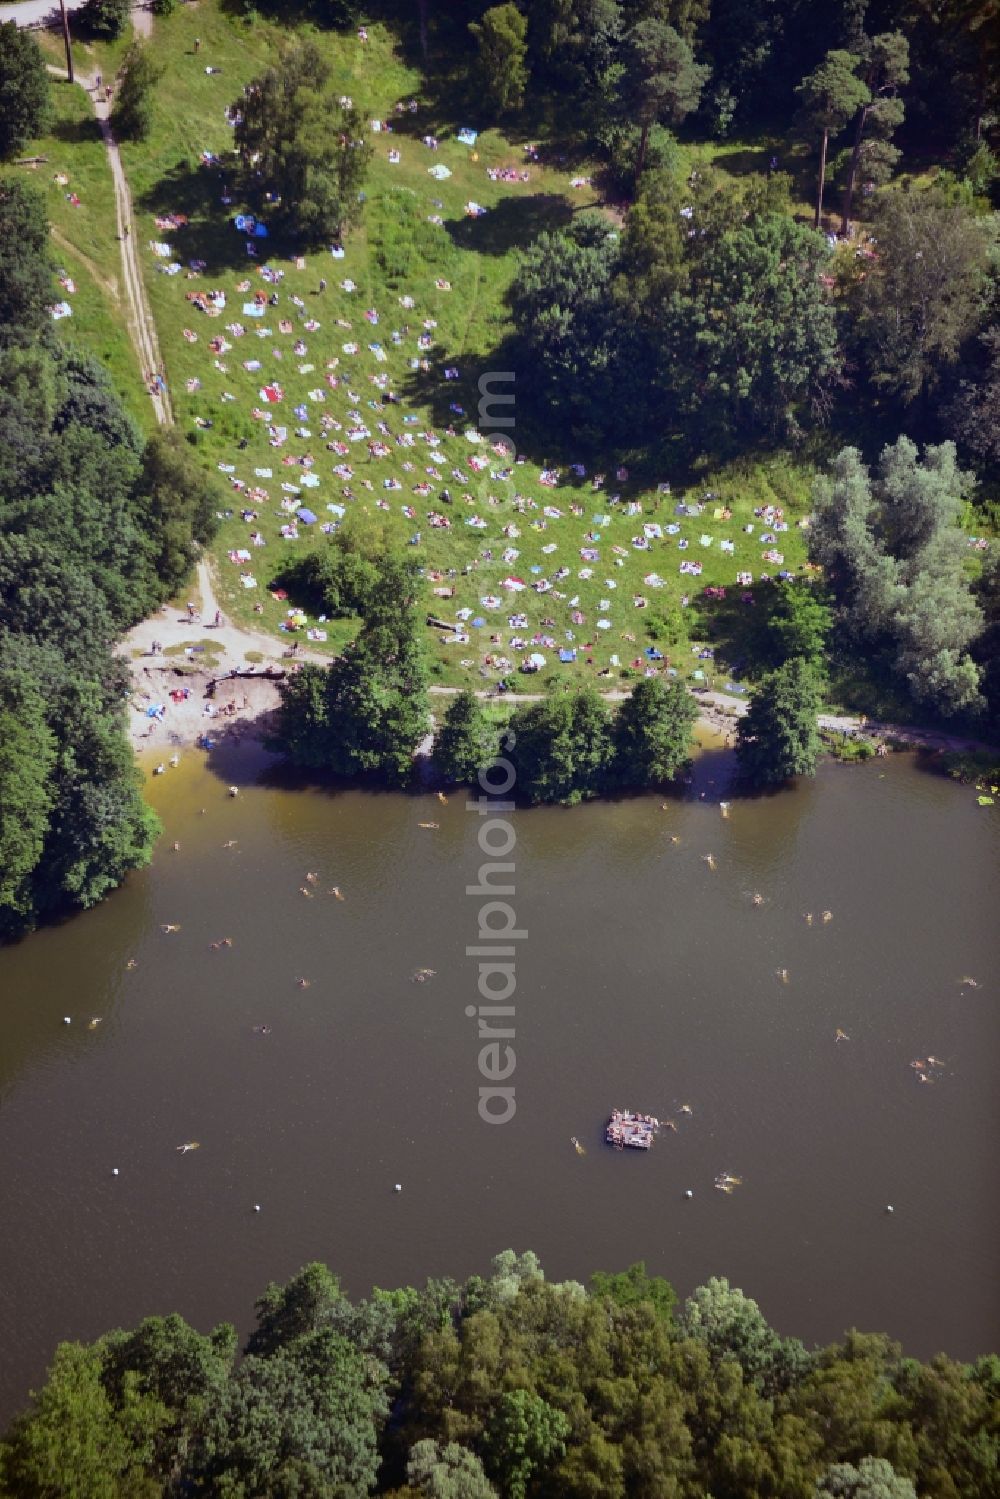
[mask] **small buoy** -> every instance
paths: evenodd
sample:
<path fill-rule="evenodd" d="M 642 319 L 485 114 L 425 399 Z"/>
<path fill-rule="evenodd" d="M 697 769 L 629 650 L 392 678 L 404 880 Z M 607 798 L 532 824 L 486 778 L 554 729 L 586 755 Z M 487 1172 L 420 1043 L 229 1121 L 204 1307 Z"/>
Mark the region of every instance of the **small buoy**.
<path fill-rule="evenodd" d="M 886 1206 L 886 1212 L 891 1215 L 894 1211 L 894 1208 L 891 1204 Z"/>
<path fill-rule="evenodd" d="M 112 1175 L 116 1177 L 119 1175 L 119 1168 L 112 1168 Z"/>
<path fill-rule="evenodd" d="M 689 1189 L 685 1191 L 684 1195 L 686 1199 L 692 1199 L 694 1194 L 693 1195 L 693 1190 Z"/>
<path fill-rule="evenodd" d="M 394 1192 L 398 1193 L 402 1191 L 402 1184 L 396 1183 L 394 1187 Z"/>
<path fill-rule="evenodd" d="M 64 1025 L 71 1025 L 71 1017 L 67 1016 L 63 1016 L 63 1021 Z"/>

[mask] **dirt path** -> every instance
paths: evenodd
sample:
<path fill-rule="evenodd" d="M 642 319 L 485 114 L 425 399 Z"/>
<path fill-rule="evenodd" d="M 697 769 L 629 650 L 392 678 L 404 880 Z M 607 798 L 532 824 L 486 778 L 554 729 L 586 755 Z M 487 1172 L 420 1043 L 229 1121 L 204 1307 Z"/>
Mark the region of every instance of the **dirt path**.
<path fill-rule="evenodd" d="M 129 660 L 140 713 L 153 695 L 158 699 L 177 682 L 176 667 L 195 665 L 199 658 L 211 664 L 208 674 L 221 678 L 234 671 L 261 673 L 266 669 L 288 669 L 289 645 L 267 633 L 248 630 L 224 618 L 218 626 L 213 623 L 219 609 L 209 562 L 202 558 L 197 567 L 195 584 L 189 595 L 195 614 L 168 605 L 133 628 L 119 643 L 118 653 Z M 975 751 L 991 748 L 971 737 L 846 715 L 820 714 L 818 720 L 820 728 L 839 733 L 856 734 L 930 750 Z M 699 711 L 697 727 L 726 739 L 733 735 L 737 721 L 749 709 L 747 700 L 730 694 L 704 691 L 694 694 Z M 191 711 L 171 710 L 167 735 L 148 732 L 148 724 L 133 724 L 133 741 L 137 746 L 151 737 L 174 743 L 192 743 L 205 726 L 191 704 Z M 245 727 L 275 706 L 277 689 L 273 685 L 265 697 L 256 697 L 240 715 Z M 544 700 L 545 693 L 509 692 L 504 700 L 518 705 Z M 619 703 L 631 695 L 628 688 L 613 688 L 599 694 L 607 703 Z M 328 665 L 331 657 L 300 649 L 295 660 Z M 453 698 L 461 689 L 431 684 L 428 694 L 438 698 Z M 496 698 L 495 688 L 481 687 L 474 694 L 481 699 Z M 198 647 L 186 658 L 184 649 Z"/>
<path fill-rule="evenodd" d="M 98 286 L 117 304 L 121 300 L 117 280 L 113 277 L 106 277 L 99 267 L 77 246 L 72 243 L 56 226 L 52 225 L 50 229 L 53 241 L 67 253 L 77 259 Z"/>
<path fill-rule="evenodd" d="M 196 643 L 205 645 L 205 653 L 218 660 L 220 671 L 246 667 L 248 654 L 273 662 L 281 660 L 289 647 L 283 640 L 267 633 L 247 630 L 224 619 L 217 627 L 214 623 L 217 612 L 221 612 L 216 596 L 209 562 L 203 558 L 197 565 L 195 582 L 187 596 L 195 608 L 193 617 L 183 608 L 166 606 L 137 625 L 122 638 L 117 647 L 117 653 L 133 660 L 153 656 L 152 646 L 156 641 L 165 651 Z M 329 659 L 300 652 L 302 658 L 320 661 Z"/>
<path fill-rule="evenodd" d="M 128 327 L 158 423 L 162 426 L 171 426 L 174 420 L 169 393 L 165 385 L 153 388 L 152 377 L 163 373 L 163 363 L 152 313 L 147 297 L 138 256 L 131 197 L 120 154 L 110 123 L 110 105 L 93 77 L 76 72 L 76 81 L 88 94 L 105 143 L 115 194 L 118 237 L 120 242 Z M 132 10 L 132 24 L 136 35 L 146 39 L 152 35 L 152 16 L 147 4 L 135 4 Z M 65 71 L 50 64 L 49 71 L 65 79 Z"/>
<path fill-rule="evenodd" d="M 127 302 L 129 330 L 144 376 L 162 374 L 163 364 L 152 314 L 146 294 L 136 247 L 131 198 L 118 147 L 111 130 L 108 102 L 98 98 L 95 90 L 92 95 L 95 112 L 102 130 L 115 189 L 117 222 L 122 251 L 122 265 Z M 169 394 L 164 383 L 158 390 L 148 387 L 158 424 L 165 426 L 173 425 L 173 414 Z"/>

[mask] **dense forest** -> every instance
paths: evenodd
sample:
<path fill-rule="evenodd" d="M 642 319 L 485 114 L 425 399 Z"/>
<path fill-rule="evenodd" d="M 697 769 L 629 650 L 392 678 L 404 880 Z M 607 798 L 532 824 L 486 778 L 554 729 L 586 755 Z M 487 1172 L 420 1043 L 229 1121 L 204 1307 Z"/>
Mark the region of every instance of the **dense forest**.
<path fill-rule="evenodd" d="M 168 598 L 191 568 L 193 542 L 210 536 L 215 513 L 211 483 L 173 433 L 144 439 L 94 359 L 57 339 L 48 309 L 56 299 L 43 202 L 21 179 L 0 179 L 0 936 L 15 935 L 51 915 L 92 904 L 149 856 L 159 825 L 141 797 L 141 779 L 124 731 L 129 668 L 111 652 L 118 634 Z"/>
<path fill-rule="evenodd" d="M 375 1492 L 407 1499 L 561 1499 L 769 1499 L 987 1499 L 1000 1493 L 1000 1360 L 990 1355 L 964 1365 L 942 1355 L 922 1364 L 885 1336 L 850 1331 L 842 1342 L 817 1350 L 775 1333 L 754 1301 L 723 1279 L 711 1279 L 679 1306 L 671 1285 L 636 1263 L 627 1272 L 594 1274 L 589 1285 L 547 1282 L 534 1254 L 506 1251 L 495 1258 L 489 1275 L 380 1292 L 354 1303 L 323 1264 L 308 1265 L 283 1287 L 271 1284 L 256 1303 L 256 1325 L 242 1352 L 230 1324 L 201 1335 L 177 1316 L 148 1318 L 132 1331 L 112 1330 L 92 1344 L 60 1344 L 46 1382 L 0 1444 L 0 1492 L 12 1499 L 107 1499 L 210 1494 L 236 1499 L 349 1499 Z"/>

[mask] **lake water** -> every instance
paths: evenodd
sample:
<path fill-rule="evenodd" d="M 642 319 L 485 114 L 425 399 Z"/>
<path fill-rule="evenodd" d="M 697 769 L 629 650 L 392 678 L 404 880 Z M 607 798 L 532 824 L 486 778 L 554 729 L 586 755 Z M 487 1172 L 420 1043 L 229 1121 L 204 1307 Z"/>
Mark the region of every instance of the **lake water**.
<path fill-rule="evenodd" d="M 202 1329 L 225 1318 L 248 1330 L 254 1295 L 316 1257 L 338 1270 L 351 1292 L 482 1270 L 501 1247 L 535 1248 L 551 1278 L 580 1278 L 642 1258 L 683 1293 L 721 1273 L 753 1295 L 779 1330 L 826 1342 L 851 1325 L 890 1332 L 918 1357 L 941 1349 L 962 1358 L 1000 1347 L 1000 1203 L 995 1174 L 1000 1036 L 995 882 L 1000 820 L 969 791 L 920 770 L 908 757 L 851 768 L 829 765 L 793 791 L 720 808 L 729 759 L 705 753 L 685 800 L 639 799 L 513 814 L 518 919 L 516 1118 L 500 1128 L 479 1121 L 474 958 L 480 900 L 465 895 L 482 859 L 464 799 L 303 790 L 275 784 L 264 757 L 249 746 L 213 770 L 193 751 L 149 787 L 167 828 L 153 864 L 97 909 L 0 953 L 0 1348 L 0 1420 L 41 1376 L 55 1343 L 176 1309 Z M 612 1104 L 676 1119 L 648 1155 L 608 1150 L 601 1135 Z M 931 1053 L 946 1065 L 924 1086 L 908 1063 Z M 712 1188 L 721 1170 L 744 1178 L 730 1197 Z"/>

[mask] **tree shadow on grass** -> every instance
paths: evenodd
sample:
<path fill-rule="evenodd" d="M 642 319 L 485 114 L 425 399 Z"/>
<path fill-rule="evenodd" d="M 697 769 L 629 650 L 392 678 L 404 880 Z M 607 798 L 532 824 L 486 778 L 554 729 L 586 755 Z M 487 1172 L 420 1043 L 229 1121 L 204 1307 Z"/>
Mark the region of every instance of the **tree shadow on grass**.
<path fill-rule="evenodd" d="M 462 219 L 447 221 L 445 227 L 458 248 L 501 257 L 515 247 L 524 248 L 542 233 L 564 228 L 572 219 L 573 209 L 562 195 L 547 193 L 538 193 L 525 196 L 505 198 L 481 217 L 468 216 Z"/>
<path fill-rule="evenodd" d="M 513 332 L 485 354 L 446 354 L 427 371 L 411 370 L 401 383 L 399 394 L 406 403 L 430 408 L 435 427 L 478 428 L 489 441 L 508 440 L 518 456 L 538 464 L 564 464 L 580 456 L 581 441 L 524 379 L 530 362 L 522 341 Z M 477 451 L 490 460 L 490 469 L 504 470 L 512 466 L 512 458 L 483 447 Z M 458 369 L 458 379 L 446 379 L 445 369 Z M 514 396 L 513 405 L 503 398 Z M 504 424 L 512 416 L 513 426 Z M 517 487 L 516 469 L 512 483 Z"/>
<path fill-rule="evenodd" d="M 733 176 L 742 176 L 766 174 L 769 163 L 776 150 L 768 142 L 758 147 L 725 149 L 716 152 L 713 159 L 715 166 Z"/>
<path fill-rule="evenodd" d="M 765 632 L 766 600 L 761 600 L 761 586 L 753 591 L 755 603 L 743 602 L 743 594 L 752 590 L 728 589 L 724 599 L 711 598 L 700 592 L 692 599 L 692 612 L 696 621 L 692 631 L 695 638 L 707 641 L 713 649 L 717 672 L 738 679 L 756 680 L 769 664 L 762 659 L 762 637 Z"/>
<path fill-rule="evenodd" d="M 246 251 L 247 237 L 234 228 L 235 206 L 226 207 L 220 203 L 223 187 L 231 183 L 236 171 L 235 163 L 231 172 L 192 164 L 182 159 L 139 197 L 138 208 L 155 215 L 172 213 L 185 216 L 189 222 L 184 226 L 161 231 L 181 261 L 203 260 L 207 270 L 237 269 L 253 264 Z M 280 248 L 270 238 L 258 241 L 258 264 Z"/>
<path fill-rule="evenodd" d="M 77 119 L 59 119 L 54 122 L 50 134 L 61 143 L 73 146 L 87 144 L 102 143 L 101 127 L 95 117 Z"/>

